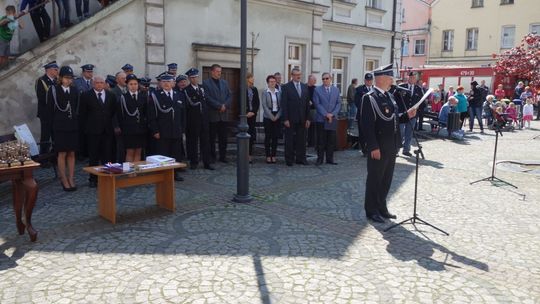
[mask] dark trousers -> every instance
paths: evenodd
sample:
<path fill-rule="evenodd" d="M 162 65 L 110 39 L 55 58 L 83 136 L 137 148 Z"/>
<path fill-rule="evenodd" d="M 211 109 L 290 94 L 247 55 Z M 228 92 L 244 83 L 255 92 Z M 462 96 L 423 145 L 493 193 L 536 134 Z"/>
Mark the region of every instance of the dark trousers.
<path fill-rule="evenodd" d="M 416 126 L 416 130 L 423 130 L 424 112 L 424 108 L 419 108 L 418 111 L 418 122 Z"/>
<path fill-rule="evenodd" d="M 70 20 L 70 0 L 56 0 L 56 3 L 58 7 L 59 17 L 59 23 L 61 27 L 66 27 L 71 23 Z"/>
<path fill-rule="evenodd" d="M 77 15 L 79 18 L 84 17 L 86 17 L 85 18 L 89 16 L 89 0 L 75 0 L 76 9 Z M 84 5 L 84 9 L 83 7 Z"/>
<path fill-rule="evenodd" d="M 205 165 L 209 165 L 210 161 L 209 138 L 209 132 L 208 125 L 204 125 L 199 120 L 199 123 L 195 122 L 189 123 L 186 129 L 186 139 L 187 157 L 191 164 L 198 164 L 199 160 L 199 149 L 200 151 L 200 157 Z"/>
<path fill-rule="evenodd" d="M 51 20 L 45 8 L 42 7 L 30 12 L 31 18 L 39 39 L 41 43 L 42 42 L 48 39 L 50 35 Z"/>
<path fill-rule="evenodd" d="M 174 158 L 178 161 L 182 161 L 181 150 L 181 139 L 161 138 L 160 139 L 155 141 L 156 146 L 155 150 L 157 154 L 169 157 Z"/>
<path fill-rule="evenodd" d="M 114 135 L 110 134 L 86 134 L 87 141 L 87 145 L 89 160 L 89 166 L 96 166 L 107 163 L 112 161 L 113 153 Z M 97 176 L 91 174 L 89 180 L 93 181 L 97 180 Z"/>
<path fill-rule="evenodd" d="M 357 122 L 358 124 L 358 142 L 359 148 L 364 154 L 368 153 L 366 151 L 366 140 L 362 130 L 362 123 L 360 118 Z"/>
<path fill-rule="evenodd" d="M 227 137 L 228 130 L 228 126 L 227 122 L 222 121 L 218 122 L 211 122 L 209 130 L 210 150 L 210 155 L 212 159 L 216 160 L 216 150 L 215 148 L 216 136 L 218 140 L 219 155 L 219 159 L 222 160 L 226 159 Z"/>
<path fill-rule="evenodd" d="M 324 127 L 325 123 L 315 123 L 318 137 L 317 142 L 317 149 L 318 161 L 323 161 L 326 153 L 326 162 L 334 162 L 333 156 L 336 145 L 336 130 L 326 130 Z"/>
<path fill-rule="evenodd" d="M 40 147 L 39 152 L 40 154 L 44 154 L 49 152 L 51 147 L 51 131 L 52 127 L 50 121 L 46 120 L 47 119 L 40 118 L 40 128 L 41 132 L 40 137 Z"/>
<path fill-rule="evenodd" d="M 275 157 L 277 152 L 278 138 L 281 131 L 281 124 L 279 120 L 275 121 L 275 122 L 265 117 L 263 121 L 265 133 L 265 151 L 266 157 Z"/>
<path fill-rule="evenodd" d="M 379 213 L 388 213 L 386 200 L 392 181 L 396 157 L 396 151 L 381 151 L 381 160 L 375 160 L 368 156 L 367 165 L 367 175 L 365 195 L 365 208 L 366 216 L 373 215 Z"/>
<path fill-rule="evenodd" d="M 469 110 L 469 128 L 472 132 L 474 125 L 474 118 L 476 117 L 477 119 L 481 130 L 483 131 L 482 112 L 482 107 L 480 106 L 478 107 L 470 107 Z"/>
<path fill-rule="evenodd" d="M 252 155 L 253 153 L 253 148 L 256 141 L 256 126 L 255 128 L 256 122 L 256 116 L 254 116 L 250 118 L 247 118 L 248 128 L 249 126 L 248 132 L 250 136 L 249 145 L 249 155 Z"/>
<path fill-rule="evenodd" d="M 306 132 L 305 123 L 291 123 L 289 128 L 285 127 L 284 136 L 285 134 L 285 159 L 287 163 L 292 163 L 296 160 L 297 162 L 306 160 Z"/>

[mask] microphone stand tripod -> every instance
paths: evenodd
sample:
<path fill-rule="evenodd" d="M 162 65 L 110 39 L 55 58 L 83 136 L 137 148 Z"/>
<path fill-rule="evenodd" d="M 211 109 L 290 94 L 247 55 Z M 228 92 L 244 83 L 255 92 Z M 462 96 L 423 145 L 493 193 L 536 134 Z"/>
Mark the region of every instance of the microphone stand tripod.
<path fill-rule="evenodd" d="M 419 218 L 416 212 L 417 208 L 417 202 L 418 182 L 419 160 L 420 156 L 424 157 L 422 150 L 422 145 L 417 141 L 418 149 L 414 150 L 414 153 L 416 157 L 415 176 L 414 204 L 413 216 L 407 219 L 393 225 L 385 229 L 384 232 L 385 232 L 397 226 L 403 225 L 407 223 L 411 223 L 416 229 L 416 224 L 417 222 L 421 224 L 429 226 L 443 233 L 448 236 L 450 234 L 443 230 Z M 415 134 L 414 132 L 413 130 L 413 134 Z M 416 134 L 415 137 L 416 139 Z"/>
<path fill-rule="evenodd" d="M 493 183 L 495 181 L 508 185 L 516 189 L 518 189 L 518 187 L 495 176 L 496 157 L 497 153 L 498 141 L 499 133 L 502 137 L 503 136 L 501 127 L 500 125 L 496 125 L 494 124 L 495 129 L 496 137 L 493 156 L 493 162 L 492 167 L 491 176 L 475 181 L 471 182 L 470 185 L 480 182 L 485 181 L 489 181 Z"/>

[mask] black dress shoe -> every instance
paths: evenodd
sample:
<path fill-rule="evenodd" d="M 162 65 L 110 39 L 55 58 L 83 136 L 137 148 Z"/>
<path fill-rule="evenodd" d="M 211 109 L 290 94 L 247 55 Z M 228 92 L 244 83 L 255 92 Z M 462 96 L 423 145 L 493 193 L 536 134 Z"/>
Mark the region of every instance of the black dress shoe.
<path fill-rule="evenodd" d="M 174 180 L 177 181 L 184 181 L 184 178 L 183 177 L 179 175 L 175 175 Z"/>
<path fill-rule="evenodd" d="M 90 182 L 89 180 L 89 187 L 92 188 L 96 188 L 97 186 L 97 181 L 95 181 L 91 180 Z"/>
<path fill-rule="evenodd" d="M 412 157 L 412 154 L 411 153 L 407 151 L 408 152 L 403 152 L 402 154 L 406 156 Z"/>
<path fill-rule="evenodd" d="M 293 163 L 291 162 L 286 162 L 286 165 L 290 167 L 291 166 L 293 166 Z"/>
<path fill-rule="evenodd" d="M 385 222 L 384 217 L 383 219 L 380 215 L 376 214 L 371 214 L 373 215 L 368 215 L 367 218 L 372 221 L 379 223 L 383 223 Z"/>
<path fill-rule="evenodd" d="M 193 170 L 197 169 L 198 165 L 199 164 L 191 163 L 190 165 L 190 169 Z"/>
<path fill-rule="evenodd" d="M 397 216 L 388 212 L 384 213 L 380 213 L 381 217 L 391 219 L 397 219 Z"/>
<path fill-rule="evenodd" d="M 204 169 L 211 170 L 215 170 L 215 169 L 212 165 L 208 164 L 206 164 L 205 166 L 204 164 Z"/>
<path fill-rule="evenodd" d="M 335 165 L 339 165 L 337 164 L 339 163 L 331 161 L 327 161 L 327 164 Z"/>

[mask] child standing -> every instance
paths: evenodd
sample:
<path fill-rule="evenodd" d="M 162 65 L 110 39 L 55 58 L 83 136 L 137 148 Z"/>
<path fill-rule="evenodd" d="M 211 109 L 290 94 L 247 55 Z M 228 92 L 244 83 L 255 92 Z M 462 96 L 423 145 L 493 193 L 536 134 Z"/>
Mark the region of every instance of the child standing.
<path fill-rule="evenodd" d="M 8 63 L 8 59 L 10 54 L 10 42 L 13 36 L 14 31 L 18 27 L 22 29 L 22 24 L 19 24 L 18 20 L 16 20 L 16 8 L 12 5 L 8 5 L 5 10 L 7 15 L 0 17 L 0 68 L 4 67 Z"/>
<path fill-rule="evenodd" d="M 524 124 L 527 123 L 527 127 L 525 127 L 530 129 L 530 123 L 533 118 L 533 115 L 534 111 L 532 98 L 527 98 L 526 103 L 523 108 L 523 118 Z"/>
<path fill-rule="evenodd" d="M 512 102 L 511 101 L 508 107 L 507 107 L 505 112 L 508 116 L 508 118 L 512 120 L 512 125 L 515 124 L 517 125 L 518 123 L 517 118 L 517 111 L 514 103 Z"/>

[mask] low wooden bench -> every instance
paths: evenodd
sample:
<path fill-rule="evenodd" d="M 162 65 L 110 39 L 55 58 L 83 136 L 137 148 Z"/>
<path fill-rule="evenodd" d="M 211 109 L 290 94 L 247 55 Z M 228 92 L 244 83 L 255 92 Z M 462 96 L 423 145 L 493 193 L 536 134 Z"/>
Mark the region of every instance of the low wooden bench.
<path fill-rule="evenodd" d="M 99 215 L 108 220 L 115 225 L 116 221 L 116 189 L 125 188 L 141 185 L 156 184 L 155 192 L 156 202 L 158 206 L 168 210 L 174 212 L 175 206 L 174 170 L 179 169 L 186 168 L 186 164 L 182 163 L 175 163 L 169 165 L 126 173 L 113 174 L 102 171 L 103 166 L 85 167 L 83 170 L 98 177 L 98 209 Z M 135 162 L 135 165 L 147 164 L 143 161 L 141 162 Z"/>

